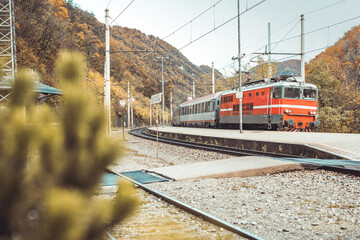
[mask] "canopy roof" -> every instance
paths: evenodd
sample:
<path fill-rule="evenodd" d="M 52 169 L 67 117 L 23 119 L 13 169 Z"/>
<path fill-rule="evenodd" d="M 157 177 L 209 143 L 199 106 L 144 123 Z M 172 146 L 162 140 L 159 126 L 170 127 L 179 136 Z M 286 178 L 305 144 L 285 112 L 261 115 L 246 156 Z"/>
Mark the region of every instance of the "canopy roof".
<path fill-rule="evenodd" d="M 35 81 L 34 87 L 34 91 L 38 93 L 45 94 L 57 95 L 61 95 L 64 93 L 59 89 L 40 83 L 39 81 Z M 12 88 L 13 87 L 9 84 L 5 84 L 7 83 L 0 85 L 0 90 L 11 90 Z"/>

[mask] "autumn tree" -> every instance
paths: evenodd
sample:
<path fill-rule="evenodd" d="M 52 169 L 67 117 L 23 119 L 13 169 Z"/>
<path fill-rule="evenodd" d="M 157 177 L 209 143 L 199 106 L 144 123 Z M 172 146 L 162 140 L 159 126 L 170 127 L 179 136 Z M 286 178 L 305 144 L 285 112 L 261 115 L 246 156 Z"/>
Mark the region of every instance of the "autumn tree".
<path fill-rule="evenodd" d="M 251 69 L 250 70 L 250 76 L 252 80 L 257 80 L 262 79 L 269 78 L 274 76 L 276 72 L 276 67 L 274 63 L 272 62 L 265 61 L 260 55 L 258 58 L 257 56 L 257 66 L 256 66 Z M 269 72 L 269 67 L 271 70 L 271 72 Z M 271 75 L 268 74 L 271 73 Z"/>

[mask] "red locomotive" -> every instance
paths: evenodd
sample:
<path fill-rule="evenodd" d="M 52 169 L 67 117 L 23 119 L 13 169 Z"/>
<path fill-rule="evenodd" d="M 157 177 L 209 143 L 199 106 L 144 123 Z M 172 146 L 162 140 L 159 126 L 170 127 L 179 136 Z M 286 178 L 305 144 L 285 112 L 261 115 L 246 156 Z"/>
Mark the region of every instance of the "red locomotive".
<path fill-rule="evenodd" d="M 259 129 L 277 129 L 306 130 L 313 130 L 319 127 L 320 123 L 317 119 L 317 103 L 318 91 L 316 86 L 312 84 L 302 82 L 299 78 L 293 77 L 281 77 L 273 79 L 267 79 L 246 83 L 242 88 L 243 93 L 242 106 L 243 120 L 244 128 Z M 230 91 L 225 91 L 183 103 L 176 109 L 173 125 L 190 126 L 239 127 L 239 99 L 236 97 L 237 89 Z"/>

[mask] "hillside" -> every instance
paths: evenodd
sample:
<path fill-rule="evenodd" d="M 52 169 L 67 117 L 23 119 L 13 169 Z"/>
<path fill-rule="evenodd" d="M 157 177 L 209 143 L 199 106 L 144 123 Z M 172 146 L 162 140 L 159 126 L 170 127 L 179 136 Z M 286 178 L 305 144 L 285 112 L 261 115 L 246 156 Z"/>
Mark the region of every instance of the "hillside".
<path fill-rule="evenodd" d="M 65 49 L 80 51 L 86 55 L 87 59 L 88 72 L 85 86 L 92 89 L 97 96 L 99 104 L 102 104 L 103 94 L 104 49 L 105 27 L 91 14 L 82 10 L 71 1 L 57 0 L 17 0 L 15 5 L 17 56 L 19 66 L 35 69 L 41 77 L 44 83 L 55 87 L 59 87 L 55 77 L 54 67 L 59 51 Z M 197 66 L 192 63 L 175 48 L 166 42 L 152 35 L 146 35 L 138 30 L 114 25 L 111 29 L 111 50 L 149 50 L 158 52 L 149 54 L 129 52 L 113 53 L 111 57 L 111 67 L 112 87 L 111 92 L 113 115 L 114 119 L 126 111 L 119 106 L 119 99 L 127 99 L 127 81 L 130 81 L 131 93 L 135 98 L 135 114 L 139 121 L 148 120 L 149 115 L 148 108 L 151 95 L 161 92 L 161 62 L 154 57 L 161 56 L 168 56 L 164 64 L 165 98 L 166 107 L 169 107 L 170 91 L 173 91 L 173 101 L 175 106 L 184 101 L 191 95 L 193 80 L 196 84 L 196 96 L 208 95 L 211 90 L 211 69 L 206 66 Z M 216 71 L 216 79 L 220 86 L 224 79 L 220 72 Z M 53 105 L 59 104 L 53 101 Z"/>
<path fill-rule="evenodd" d="M 295 76 L 300 76 L 301 61 L 300 60 L 296 60 L 292 59 L 291 60 L 287 60 L 282 62 L 274 62 L 277 72 L 276 71 L 276 76 L 278 76 L 287 72 L 293 72 L 297 75 Z"/>
<path fill-rule="evenodd" d="M 323 52 L 314 58 L 306 67 L 306 81 L 316 84 L 319 88 L 320 102 L 319 100 L 320 112 L 319 118 L 322 122 L 322 130 L 333 132 L 345 132 L 360 133 L 360 26 L 356 26 L 349 31 L 338 41 L 333 46 L 328 48 Z"/>

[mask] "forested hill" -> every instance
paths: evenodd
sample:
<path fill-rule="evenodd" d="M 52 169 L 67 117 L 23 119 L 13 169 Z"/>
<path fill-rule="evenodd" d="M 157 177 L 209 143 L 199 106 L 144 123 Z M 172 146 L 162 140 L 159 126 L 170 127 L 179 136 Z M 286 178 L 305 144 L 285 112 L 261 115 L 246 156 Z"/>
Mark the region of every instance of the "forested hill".
<path fill-rule="evenodd" d="M 103 77 L 105 53 L 105 27 L 92 14 L 82 10 L 71 1 L 57 0 L 16 0 L 15 7 L 17 54 L 18 66 L 32 68 L 39 72 L 43 82 L 52 86 L 58 87 L 54 70 L 55 61 L 61 48 L 80 51 L 86 55 L 88 63 L 88 73 L 85 85 L 93 90 L 97 95 L 100 104 L 103 97 Z M 155 36 L 143 34 L 138 30 L 114 25 L 111 29 L 111 50 L 140 50 L 159 51 L 155 53 L 141 53 L 127 52 L 115 53 L 111 55 L 112 98 L 113 116 L 123 111 L 118 104 L 120 99 L 127 99 L 127 81 L 130 81 L 131 93 L 136 99 L 135 104 L 135 113 L 139 119 L 148 119 L 149 96 L 161 92 L 161 61 L 154 57 L 161 56 L 166 56 L 170 58 L 165 60 L 164 71 L 166 104 L 169 108 L 169 101 L 170 91 L 173 91 L 174 106 L 184 101 L 191 95 L 193 80 L 196 84 L 196 95 L 200 96 L 211 93 L 211 72 L 207 66 L 199 67 L 193 64 L 173 46 Z M 220 72 L 216 70 L 215 75 L 218 85 L 221 86 L 224 79 Z"/>
<path fill-rule="evenodd" d="M 320 118 L 323 130 L 334 132 L 345 132 L 360 133 L 360 26 L 356 26 L 346 33 L 340 40 L 310 61 L 306 68 L 306 81 L 316 84 L 319 89 L 320 99 L 319 103 L 320 107 Z"/>

